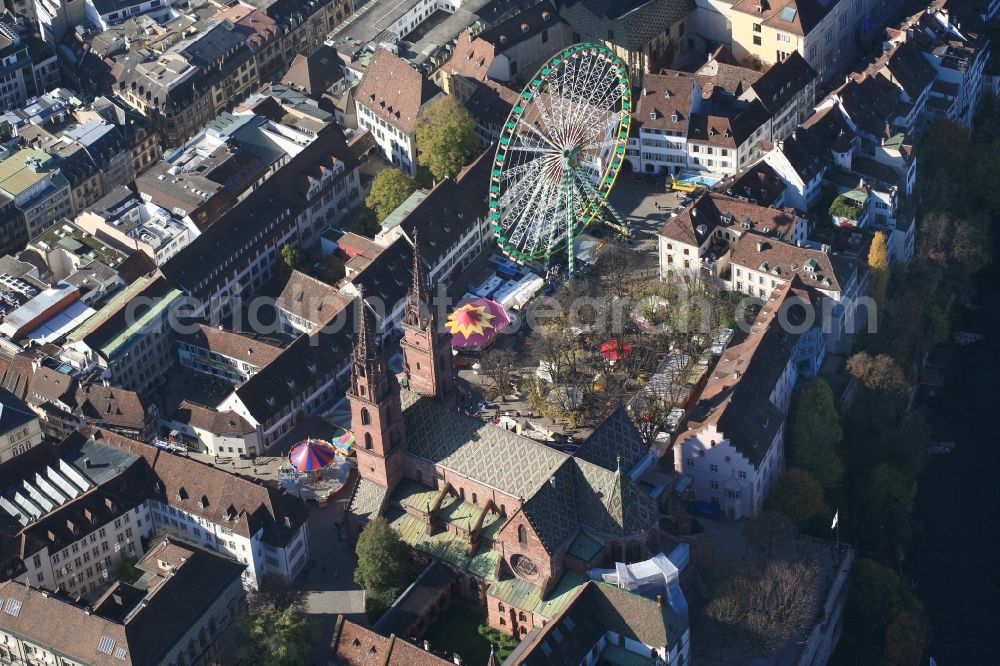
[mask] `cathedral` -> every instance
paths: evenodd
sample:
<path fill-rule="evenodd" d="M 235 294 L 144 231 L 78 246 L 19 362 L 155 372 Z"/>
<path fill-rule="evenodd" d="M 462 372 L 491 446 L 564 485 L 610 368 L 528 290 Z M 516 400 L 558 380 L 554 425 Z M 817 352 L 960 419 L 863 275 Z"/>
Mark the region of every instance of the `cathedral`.
<path fill-rule="evenodd" d="M 552 619 L 566 605 L 592 568 L 639 561 L 660 550 L 657 503 L 632 477 L 648 459 L 648 451 L 623 407 L 613 411 L 571 455 L 461 412 L 454 377 L 450 340 L 430 307 L 427 272 L 415 243 L 412 282 L 405 308 L 402 341 L 406 388 L 400 386 L 381 350 L 373 317 L 364 306 L 352 353 L 351 383 L 348 391 L 360 478 L 351 498 L 349 515 L 354 533 L 375 515 L 383 515 L 411 547 L 446 564 L 454 575 L 456 591 L 486 607 L 491 626 L 519 638 Z"/>

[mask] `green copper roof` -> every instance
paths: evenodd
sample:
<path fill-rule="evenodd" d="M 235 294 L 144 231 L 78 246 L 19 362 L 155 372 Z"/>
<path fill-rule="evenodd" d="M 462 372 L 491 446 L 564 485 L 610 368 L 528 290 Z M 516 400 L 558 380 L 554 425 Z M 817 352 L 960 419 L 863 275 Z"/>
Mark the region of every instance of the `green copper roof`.
<path fill-rule="evenodd" d="M 182 296 L 182 292 L 174 288 L 160 299 L 137 320 L 101 347 L 101 353 L 106 357 L 110 357 L 133 336 L 143 330 L 143 328 L 166 312 L 173 302 Z"/>

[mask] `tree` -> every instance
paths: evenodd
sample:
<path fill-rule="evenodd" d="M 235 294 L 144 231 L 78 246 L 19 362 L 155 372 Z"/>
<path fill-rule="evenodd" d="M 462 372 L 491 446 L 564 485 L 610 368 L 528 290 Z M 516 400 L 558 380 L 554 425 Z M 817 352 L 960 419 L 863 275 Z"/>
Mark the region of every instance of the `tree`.
<path fill-rule="evenodd" d="M 802 526 L 814 517 L 826 510 L 823 490 L 819 483 L 805 470 L 794 468 L 790 468 L 779 479 L 769 499 L 769 506 L 780 511 L 786 515 L 797 525 Z"/>
<path fill-rule="evenodd" d="M 354 574 L 354 581 L 364 587 L 369 594 L 389 603 L 398 596 L 411 581 L 412 577 L 410 550 L 384 517 L 379 516 L 370 521 L 360 534 L 356 547 L 358 561 Z"/>
<path fill-rule="evenodd" d="M 455 178 L 462 168 L 478 151 L 480 144 L 472 117 L 457 98 L 449 95 L 432 102 L 424 112 L 416 128 L 416 140 L 419 163 L 427 167 L 434 178 L 440 180 L 446 177 Z"/>
<path fill-rule="evenodd" d="M 380 171 L 373 181 L 370 191 L 364 202 L 366 208 L 374 214 L 375 222 L 380 223 L 402 204 L 416 189 L 416 182 L 397 168 L 389 168 Z"/>
<path fill-rule="evenodd" d="M 838 484 L 843 474 L 843 464 L 837 452 L 842 441 L 843 435 L 833 393 L 828 383 L 820 378 L 814 378 L 794 398 L 790 412 L 788 426 L 788 446 L 790 463 L 809 472 L 823 488 L 829 490 Z"/>
<path fill-rule="evenodd" d="M 286 244 L 280 248 L 280 261 L 275 267 L 275 278 L 282 284 L 286 282 L 294 269 L 303 272 L 307 272 L 309 267 L 305 258 L 299 250 L 290 244 Z"/>
<path fill-rule="evenodd" d="M 912 536 L 910 521 L 916 489 L 916 482 L 885 462 L 863 473 L 856 486 L 852 506 L 864 508 L 857 515 L 859 538 L 868 545 L 879 548 L 888 555 L 898 559 Z"/>
<path fill-rule="evenodd" d="M 241 626 L 241 645 L 237 657 L 237 663 L 247 666 L 297 666 L 308 662 L 311 650 L 312 628 L 300 598 L 275 595 L 258 592 L 252 598 L 249 612 Z"/>
<path fill-rule="evenodd" d="M 873 236 L 868 255 L 868 264 L 870 272 L 871 293 L 881 311 L 885 308 L 885 301 L 889 278 L 889 268 L 886 233 L 879 231 Z"/>
<path fill-rule="evenodd" d="M 882 628 L 888 624 L 890 620 L 903 610 L 906 603 L 906 594 L 899 576 L 892 570 L 870 559 L 862 558 L 856 561 L 852 575 L 847 609 L 847 613 L 853 623 L 859 628 L 870 631 L 880 636 Z"/>
<path fill-rule="evenodd" d="M 903 371 L 892 357 L 886 354 L 870 355 L 866 352 L 860 352 L 851 356 L 847 362 L 847 369 L 855 377 L 864 383 L 868 389 L 893 394 L 905 394 L 909 389 L 909 385 Z"/>
<path fill-rule="evenodd" d="M 517 370 L 517 357 L 510 349 L 498 349 L 488 350 L 483 356 L 481 362 L 482 373 L 494 382 L 500 392 L 501 398 L 509 393 L 512 387 L 512 382 Z"/>
<path fill-rule="evenodd" d="M 726 627 L 749 648 L 758 653 L 771 654 L 783 647 L 789 638 L 813 621 L 820 603 L 816 582 L 818 571 L 803 561 L 778 561 L 771 562 L 739 574 L 721 588 L 706 608 L 708 616 Z"/>
<path fill-rule="evenodd" d="M 638 278 L 636 268 L 639 264 L 637 253 L 626 247 L 616 244 L 608 244 L 604 250 L 599 254 L 595 264 L 595 270 L 609 291 L 616 296 L 621 297 L 629 295 Z"/>
<path fill-rule="evenodd" d="M 339 258 L 335 254 L 331 254 L 324 260 L 322 270 L 322 279 L 330 285 L 334 285 L 346 276 L 346 267 L 344 261 Z"/>
<path fill-rule="evenodd" d="M 747 520 L 743 531 L 749 541 L 766 551 L 768 558 L 772 555 L 774 547 L 787 541 L 794 533 L 794 526 L 792 522 L 785 514 L 775 510 L 765 509 L 758 514 L 756 518 Z"/>
<path fill-rule="evenodd" d="M 924 652 L 930 643 L 931 629 L 926 620 L 918 613 L 905 611 L 896 615 L 889 624 L 886 630 L 884 661 L 889 666 L 912 666 L 919 663 Z"/>

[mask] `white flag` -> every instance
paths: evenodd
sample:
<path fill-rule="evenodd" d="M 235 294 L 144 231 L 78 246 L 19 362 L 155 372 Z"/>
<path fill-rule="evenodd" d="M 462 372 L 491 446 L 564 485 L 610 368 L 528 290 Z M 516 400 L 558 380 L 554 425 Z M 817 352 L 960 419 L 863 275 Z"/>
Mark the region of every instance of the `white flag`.
<path fill-rule="evenodd" d="M 831 529 L 831 530 L 836 528 L 839 520 L 839 509 L 835 514 L 835 515 L 832 522 Z"/>

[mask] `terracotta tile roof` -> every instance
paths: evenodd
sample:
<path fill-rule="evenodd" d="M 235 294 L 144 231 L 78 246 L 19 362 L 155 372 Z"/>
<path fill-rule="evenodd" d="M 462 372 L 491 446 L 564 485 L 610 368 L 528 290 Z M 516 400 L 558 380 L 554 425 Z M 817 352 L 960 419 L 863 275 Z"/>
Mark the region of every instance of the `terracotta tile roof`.
<path fill-rule="evenodd" d="M 19 353 L 10 357 L 4 356 L 0 357 L 0 387 L 5 389 L 22 399 L 26 397 L 31 380 L 35 370 L 35 363 L 31 355 L 24 353 Z"/>
<path fill-rule="evenodd" d="M 911 41 L 907 41 L 895 46 L 886 52 L 867 69 L 867 73 L 871 75 L 881 74 L 899 85 L 911 100 L 915 101 L 934 80 L 936 76 L 934 68 L 927 62 L 916 43 Z"/>
<path fill-rule="evenodd" d="M 255 432 L 255 427 L 234 411 L 219 411 L 184 400 L 180 404 L 177 410 L 171 417 L 172 421 L 180 422 L 216 435 L 241 436 Z"/>
<path fill-rule="evenodd" d="M 704 191 L 686 208 L 673 218 L 667 221 L 659 231 L 659 235 L 699 247 L 711 236 L 716 228 L 721 227 L 732 228 L 739 234 L 744 232 L 743 226 L 746 222 L 752 229 L 762 230 L 767 228 L 771 237 L 790 239 L 796 226 L 797 217 L 793 213 L 783 210 L 753 204 L 713 191 Z"/>
<path fill-rule="evenodd" d="M 245 566 L 222 556 L 194 547 L 166 540 L 147 554 L 138 566 L 154 575 L 145 589 L 120 583 L 101 599 L 101 603 L 92 611 L 61 596 L 26 587 L 20 582 L 9 581 L 0 585 L 0 599 L 4 599 L 4 608 L 12 608 L 17 601 L 17 613 L 0 612 L 0 628 L 24 637 L 84 663 L 100 666 L 158 664 L 184 636 L 194 622 L 200 620 L 224 592 L 236 585 Z M 156 558 L 168 558 L 175 569 L 168 575 L 157 567 Z"/>
<path fill-rule="evenodd" d="M 719 188 L 724 190 L 727 195 L 750 200 L 754 204 L 769 207 L 773 207 L 783 194 L 785 189 L 785 184 L 769 164 L 761 160 L 738 175 L 731 181 L 720 184 Z"/>
<path fill-rule="evenodd" d="M 288 344 L 289 340 L 284 337 L 260 335 L 223 330 L 206 324 L 199 324 L 197 332 L 179 335 L 178 339 L 191 345 L 262 368 L 272 362 Z"/>
<path fill-rule="evenodd" d="M 784 414 L 767 398 L 790 359 L 798 335 L 783 331 L 776 316 L 792 289 L 792 280 L 774 290 L 759 314 L 750 332 L 744 341 L 729 348 L 724 352 L 689 417 L 688 430 L 677 437 L 679 444 L 709 425 L 715 425 L 719 432 L 743 455 L 755 466 L 764 459 L 775 436 L 783 422 Z"/>
<path fill-rule="evenodd" d="M 444 666 L 453 663 L 419 648 L 395 636 L 386 637 L 352 622 L 339 615 L 335 624 L 331 646 L 330 664 L 337 666 L 387 666 L 391 665 L 408 666 Z"/>
<path fill-rule="evenodd" d="M 451 56 L 442 66 L 442 70 L 448 75 L 467 78 L 482 82 L 487 80 L 489 70 L 495 55 L 495 49 L 493 44 L 483 39 L 481 35 L 473 37 L 468 30 L 458 36 L 456 44 Z"/>
<path fill-rule="evenodd" d="M 711 58 L 696 71 L 695 76 L 703 87 L 703 97 L 707 99 L 711 97 L 712 89 L 719 88 L 737 97 L 742 95 L 762 76 L 762 72 L 750 68 L 723 62 Z"/>
<path fill-rule="evenodd" d="M 31 379 L 30 394 L 27 399 L 31 402 L 38 403 L 48 401 L 60 401 L 70 406 L 74 404 L 76 389 L 76 381 L 71 375 L 60 372 L 54 369 L 42 366 L 36 371 Z"/>
<path fill-rule="evenodd" d="M 687 134 L 690 111 L 695 94 L 700 95 L 700 86 L 695 78 L 681 72 L 674 72 L 669 75 L 647 74 L 642 79 L 643 88 L 638 101 L 635 117 L 644 127 L 669 130 Z"/>
<path fill-rule="evenodd" d="M 759 101 L 755 100 L 731 117 L 727 117 L 700 113 L 692 113 L 688 126 L 687 137 L 689 142 L 702 143 L 710 145 L 733 148 L 737 148 L 747 141 L 759 127 L 768 121 L 770 116 L 764 107 Z"/>
<path fill-rule="evenodd" d="M 136 392 L 121 388 L 92 383 L 81 385 L 76 393 L 77 412 L 90 423 L 133 428 L 141 431 L 145 426 L 148 413 L 146 407 Z"/>
<path fill-rule="evenodd" d="M 785 281 L 789 280 L 794 276 L 798 276 L 807 284 L 822 291 L 839 294 L 851 277 L 855 269 L 845 260 L 829 253 L 780 241 L 772 237 L 752 232 L 744 235 L 737 244 L 730 259 L 732 265 L 745 267 L 751 270 L 765 272 Z"/>
<path fill-rule="evenodd" d="M 305 508 L 301 500 L 258 483 L 188 458 L 165 452 L 155 447 L 103 430 L 93 430 L 97 442 L 118 447 L 144 459 L 150 473 L 148 495 L 166 504 L 176 507 L 220 525 L 248 538 L 263 528 L 266 542 L 281 547 L 285 546 L 305 520 Z"/>
<path fill-rule="evenodd" d="M 322 281 L 295 270 L 292 274 L 275 303 L 276 308 L 292 313 L 316 326 L 321 326 L 329 322 L 350 304 L 349 300 L 339 294 L 336 288 Z"/>
<path fill-rule="evenodd" d="M 404 60 L 396 56 L 384 48 L 378 48 L 372 58 L 355 94 L 355 99 L 378 117 L 407 134 L 413 134 L 422 105 L 441 93 L 440 89 Z"/>
<path fill-rule="evenodd" d="M 317 98 L 343 77 L 343 73 L 338 55 L 335 49 L 324 44 L 308 55 L 298 53 L 282 79 L 281 83 L 303 91 L 308 95 Z"/>

